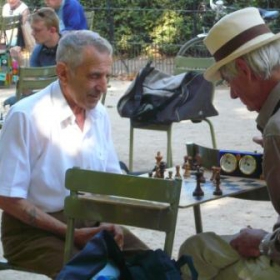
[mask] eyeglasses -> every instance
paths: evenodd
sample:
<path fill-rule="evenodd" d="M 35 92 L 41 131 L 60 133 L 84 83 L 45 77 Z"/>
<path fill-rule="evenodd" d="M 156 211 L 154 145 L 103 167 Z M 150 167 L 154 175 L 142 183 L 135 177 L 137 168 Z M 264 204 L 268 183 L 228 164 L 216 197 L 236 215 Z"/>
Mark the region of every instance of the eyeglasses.
<path fill-rule="evenodd" d="M 230 87 L 230 80 L 224 76 L 221 72 L 220 70 L 220 73 L 222 84 L 226 86 L 226 87 Z"/>

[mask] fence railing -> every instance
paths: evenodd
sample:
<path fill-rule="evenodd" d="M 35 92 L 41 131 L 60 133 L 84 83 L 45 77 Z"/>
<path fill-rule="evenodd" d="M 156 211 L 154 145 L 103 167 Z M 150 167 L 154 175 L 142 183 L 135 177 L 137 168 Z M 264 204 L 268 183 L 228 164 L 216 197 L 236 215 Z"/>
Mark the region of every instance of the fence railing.
<path fill-rule="evenodd" d="M 156 67 L 168 73 L 173 73 L 173 63 L 175 55 L 183 44 L 197 34 L 202 32 L 202 15 L 201 11 L 183 10 L 155 9 L 133 9 L 129 8 L 125 9 L 121 8 L 92 8 L 95 12 L 94 21 L 94 31 L 98 32 L 109 40 L 114 48 L 114 57 L 113 76 L 134 76 L 149 60 L 153 60 Z M 129 19 L 137 17 L 141 21 L 142 18 L 147 18 L 147 15 L 152 13 L 156 23 L 150 23 L 152 28 L 145 25 L 147 21 L 133 23 Z M 127 14 L 127 17 L 121 17 L 124 13 Z"/>

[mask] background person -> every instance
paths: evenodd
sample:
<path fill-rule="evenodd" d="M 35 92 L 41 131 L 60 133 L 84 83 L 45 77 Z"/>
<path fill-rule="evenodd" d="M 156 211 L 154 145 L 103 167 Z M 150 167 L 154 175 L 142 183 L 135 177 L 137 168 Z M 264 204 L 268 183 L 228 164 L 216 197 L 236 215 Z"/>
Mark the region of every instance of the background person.
<path fill-rule="evenodd" d="M 63 33 L 66 31 L 77 30 L 81 30 L 88 29 L 87 21 L 85 15 L 84 10 L 82 6 L 79 1 L 75 0 L 45 0 L 46 7 L 47 6 L 53 8 L 56 12 L 59 18 L 59 25 L 61 33 Z"/>
<path fill-rule="evenodd" d="M 19 0 L 7 0 L 7 3 L 3 5 L 2 12 L 2 16 L 5 17 L 21 15 L 21 25 L 25 23 L 30 13 L 30 11 L 27 5 L 23 2 Z M 25 47 L 25 44 L 22 31 L 21 26 L 19 26 L 17 32 L 16 31 L 13 37 L 14 37 L 12 43 L 13 46 L 17 46 L 21 48 L 21 49 Z"/>
<path fill-rule="evenodd" d="M 66 230 L 65 218 L 63 214 L 64 200 L 69 193 L 64 184 L 66 170 L 74 166 L 87 169 L 121 173 L 119 163 L 112 140 L 110 122 L 106 109 L 99 101 L 102 95 L 106 90 L 112 64 L 112 48 L 107 40 L 90 31 L 85 30 L 69 32 L 60 39 L 56 57 L 58 81 L 53 83 L 43 90 L 29 97 L 22 100 L 11 107 L 5 120 L 0 137 L 0 207 L 3 211 L 2 216 L 1 236 L 3 245 L 4 257 L 11 263 L 54 278 L 63 266 L 63 259 Z M 89 225 L 82 222 L 76 225 L 74 240 L 74 253 L 78 252 L 92 236 L 103 229 L 107 229 L 113 233 L 116 241 L 126 254 L 148 249 L 143 243 L 126 229 L 116 225 L 102 224 Z"/>
<path fill-rule="evenodd" d="M 36 45 L 31 55 L 30 60 L 30 66 L 33 67 L 49 66 L 57 64 L 55 59 L 58 43 L 61 36 L 59 32 L 59 20 L 55 12 L 52 8 L 45 7 L 38 10 L 30 16 L 30 21 L 32 30 L 32 34 L 36 42 Z"/>
<path fill-rule="evenodd" d="M 230 88 L 230 94 L 232 98 L 239 98 L 249 110 L 258 112 L 257 123 L 259 128 L 263 133 L 263 145 L 264 149 L 263 166 L 263 172 L 272 203 L 279 216 L 280 214 L 280 126 L 280 33 L 274 35 L 265 24 L 257 8 L 246 8 L 227 15 L 212 27 L 204 42 L 210 52 L 217 62 L 205 72 L 205 78 L 212 81 L 223 79 L 227 82 Z M 267 279 L 274 280 L 279 279 L 280 271 L 280 218 L 272 229 L 254 229 L 248 226 L 235 235 L 231 236 L 219 236 L 212 232 L 195 235 L 186 240 L 180 249 L 179 255 L 188 254 L 192 256 L 195 267 L 199 275 L 199 279 L 211 279 L 222 280 L 250 279 L 259 280 Z M 183 272 L 183 279 L 190 279 L 189 271 L 185 268 Z"/>
<path fill-rule="evenodd" d="M 59 20 L 56 14 L 53 9 L 48 7 L 44 7 L 30 15 L 30 18 L 29 18 L 33 35 L 37 44 L 36 45 L 31 55 L 30 60 L 30 67 L 36 67 L 51 66 L 56 64 L 56 52 L 59 40 L 61 36 L 59 32 Z M 10 52 L 14 59 L 16 59 L 19 65 L 24 65 L 23 59 L 20 51 L 19 53 L 18 48 L 11 48 Z M 4 101 L 4 106 L 11 106 L 17 102 L 16 96 L 11 96 Z"/>

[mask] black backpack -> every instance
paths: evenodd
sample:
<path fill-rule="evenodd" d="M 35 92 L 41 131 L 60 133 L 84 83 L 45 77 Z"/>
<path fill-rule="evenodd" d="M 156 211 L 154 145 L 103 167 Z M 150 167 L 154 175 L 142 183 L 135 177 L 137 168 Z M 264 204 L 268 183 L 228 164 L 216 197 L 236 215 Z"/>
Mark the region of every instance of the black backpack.
<path fill-rule="evenodd" d="M 116 265 L 120 272 L 120 280 L 181 280 L 180 267 L 187 263 L 192 274 L 192 279 L 197 280 L 198 275 L 193 265 L 191 257 L 187 256 L 183 256 L 177 261 L 173 260 L 163 251 L 159 249 L 155 250 L 149 250 L 141 252 L 134 256 L 128 259 L 125 259 L 122 252 L 115 242 L 111 234 L 107 231 L 101 231 L 90 240 L 81 252 L 74 256 L 63 268 L 55 280 L 89 280 L 105 267 L 109 260 Z"/>
<path fill-rule="evenodd" d="M 172 76 L 158 70 L 151 66 L 150 61 L 138 74 L 134 81 L 130 85 L 123 96 L 118 100 L 117 108 L 120 116 L 129 118 L 133 120 L 153 124 L 168 124 L 174 122 L 179 122 L 183 120 L 201 120 L 209 117 L 218 115 L 217 111 L 212 104 L 214 84 L 206 81 L 201 73 L 193 71 Z"/>

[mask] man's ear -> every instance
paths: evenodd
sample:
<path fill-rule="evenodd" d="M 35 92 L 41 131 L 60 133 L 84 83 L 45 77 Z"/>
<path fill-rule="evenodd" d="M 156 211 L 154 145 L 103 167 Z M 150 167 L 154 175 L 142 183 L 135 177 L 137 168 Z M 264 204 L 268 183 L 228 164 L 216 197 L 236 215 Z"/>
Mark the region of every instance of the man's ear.
<path fill-rule="evenodd" d="M 256 79 L 257 78 L 259 78 L 255 75 L 247 64 L 245 60 L 241 58 L 237 58 L 236 61 L 236 67 L 238 71 L 238 73 L 250 81 L 252 81 Z"/>
<path fill-rule="evenodd" d="M 58 62 L 56 66 L 56 71 L 58 78 L 60 81 L 60 82 L 64 84 L 67 83 L 67 82 L 69 78 L 69 71 L 67 65 L 63 62 Z"/>

